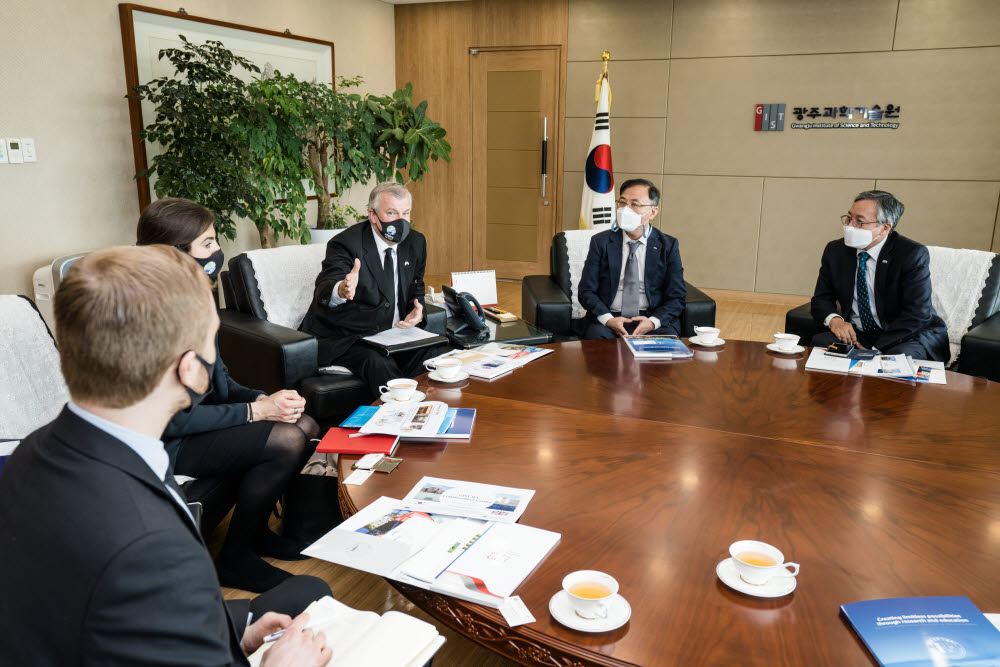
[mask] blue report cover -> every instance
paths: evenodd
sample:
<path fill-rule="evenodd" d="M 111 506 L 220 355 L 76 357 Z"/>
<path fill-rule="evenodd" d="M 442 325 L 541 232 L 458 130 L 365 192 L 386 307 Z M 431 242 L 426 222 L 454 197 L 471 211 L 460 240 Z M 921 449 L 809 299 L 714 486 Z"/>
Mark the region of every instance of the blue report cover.
<path fill-rule="evenodd" d="M 871 600 L 842 605 L 841 610 L 880 665 L 897 667 L 975 666 L 1000 665 L 1000 633 L 967 597 L 924 597 Z"/>
<path fill-rule="evenodd" d="M 475 419 L 476 412 L 475 408 L 448 408 L 444 419 L 436 435 L 445 438 L 466 438 L 471 437 L 472 430 Z M 380 406 L 360 406 L 339 425 L 343 428 L 355 428 L 359 429 L 367 423 L 375 414 Z"/>

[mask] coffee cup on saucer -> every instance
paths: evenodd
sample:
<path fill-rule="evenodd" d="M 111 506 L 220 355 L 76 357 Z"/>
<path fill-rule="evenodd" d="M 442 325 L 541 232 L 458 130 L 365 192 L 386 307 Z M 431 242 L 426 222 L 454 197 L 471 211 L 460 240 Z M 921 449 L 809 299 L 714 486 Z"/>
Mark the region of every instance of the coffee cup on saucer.
<path fill-rule="evenodd" d="M 418 384 L 416 380 L 405 378 L 389 380 L 387 384 L 379 387 L 380 394 L 385 398 L 388 393 L 388 397 L 395 401 L 404 402 L 409 400 L 413 395 Z"/>
<path fill-rule="evenodd" d="M 713 327 L 705 327 L 695 326 L 694 330 L 697 336 L 698 341 L 707 345 L 713 344 L 720 335 L 720 329 Z"/>
<path fill-rule="evenodd" d="M 563 578 L 562 586 L 573 610 L 579 617 L 586 619 L 608 618 L 608 602 L 618 593 L 619 587 L 618 582 L 610 575 L 597 571 L 583 570 L 568 574 Z"/>
<path fill-rule="evenodd" d="M 799 563 L 784 562 L 784 557 L 781 551 L 766 543 L 750 540 L 742 540 L 733 543 L 728 549 L 741 579 L 746 583 L 757 586 L 763 586 L 773 579 L 779 577 L 796 577 L 799 572 Z"/>
<path fill-rule="evenodd" d="M 776 346 L 783 351 L 789 351 L 794 350 L 800 339 L 800 336 L 786 333 L 775 333 L 774 336 Z"/>
<path fill-rule="evenodd" d="M 455 378 L 458 374 L 462 366 L 462 362 L 456 359 L 431 359 L 424 362 L 425 367 L 431 370 L 435 370 L 442 379 L 449 380 Z"/>

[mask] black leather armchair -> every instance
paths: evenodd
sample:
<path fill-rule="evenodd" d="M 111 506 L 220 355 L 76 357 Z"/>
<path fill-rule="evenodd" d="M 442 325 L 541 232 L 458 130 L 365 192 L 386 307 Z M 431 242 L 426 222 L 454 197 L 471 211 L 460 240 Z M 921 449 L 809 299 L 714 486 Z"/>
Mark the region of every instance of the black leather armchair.
<path fill-rule="evenodd" d="M 554 236 L 550 251 L 550 275 L 535 275 L 525 276 L 522 282 L 522 318 L 538 327 L 553 333 L 555 342 L 576 339 L 583 333 L 583 319 L 572 319 L 571 280 L 566 232 L 560 232 Z M 693 285 L 685 283 L 687 290 L 686 305 L 681 317 L 681 334 L 686 337 L 694 335 L 694 326 L 714 326 L 716 310 L 715 301 Z"/>
<path fill-rule="evenodd" d="M 358 377 L 351 375 L 323 375 L 318 372 L 318 341 L 311 335 L 268 321 L 251 261 L 244 253 L 230 259 L 227 271 L 220 276 L 226 308 L 220 311 L 220 350 L 232 377 L 244 385 L 269 392 L 285 388 L 295 388 L 307 401 L 306 411 L 323 424 L 337 421 L 368 400 L 366 388 Z M 427 330 L 446 335 L 447 312 L 432 304 L 427 304 L 425 312 Z"/>
<path fill-rule="evenodd" d="M 957 365 L 950 369 L 961 373 L 985 378 L 1000 383 L 1000 255 L 996 255 L 993 260 L 969 330 L 962 338 Z M 812 336 L 826 329 L 812 319 L 809 302 L 787 311 L 785 322 L 785 331 L 800 336 L 804 344 L 808 344 Z"/>

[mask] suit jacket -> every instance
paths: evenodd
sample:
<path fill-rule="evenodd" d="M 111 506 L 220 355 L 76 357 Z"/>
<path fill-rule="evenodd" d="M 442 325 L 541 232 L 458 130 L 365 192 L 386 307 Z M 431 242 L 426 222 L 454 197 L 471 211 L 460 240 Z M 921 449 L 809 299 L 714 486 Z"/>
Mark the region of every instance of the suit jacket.
<path fill-rule="evenodd" d="M 230 376 L 220 354 L 217 335 L 215 341 L 216 362 L 213 368 L 211 391 L 200 404 L 177 413 L 165 429 L 163 437 L 165 447 L 173 461 L 182 437 L 194 434 L 218 430 L 247 423 L 247 404 L 254 401 L 266 392 L 247 388 L 234 381 Z"/>
<path fill-rule="evenodd" d="M 301 331 L 312 334 L 319 339 L 319 362 L 324 365 L 332 362 L 362 337 L 374 334 L 393 326 L 393 304 L 394 296 L 381 287 L 384 259 L 378 250 L 371 224 L 365 219 L 335 236 L 328 242 L 326 256 L 316 281 L 313 300 L 300 327 Z M 424 306 L 424 273 L 426 262 L 426 244 L 424 236 L 412 229 L 405 240 L 397 245 L 396 259 L 400 285 L 400 318 L 404 318 L 411 309 L 415 298 Z M 331 308 L 329 302 L 335 286 L 352 270 L 355 259 L 360 259 L 361 263 L 356 292 L 352 300 Z"/>
<path fill-rule="evenodd" d="M 685 309 L 686 289 L 677 239 L 652 227 L 646 241 L 644 279 L 645 291 L 648 302 L 648 315 L 658 318 L 662 326 L 674 326 L 679 332 L 681 315 Z M 610 307 L 616 296 L 622 272 L 623 250 L 623 235 L 621 231 L 606 230 L 593 236 L 578 286 L 579 300 L 593 320 L 610 311 Z"/>
<path fill-rule="evenodd" d="M 65 409 L 54 421 L 31 434 L 16 448 L 0 478 L 0 623 L 10 631 L 0 661 L 13 665 L 247 665 L 223 600 L 212 561 L 193 522 L 145 462 L 125 444 Z"/>
<path fill-rule="evenodd" d="M 932 303 L 932 289 L 929 265 L 929 252 L 924 246 L 892 230 L 880 252 L 874 278 L 874 298 L 877 317 L 884 330 L 873 344 L 880 350 L 885 350 L 905 341 L 916 340 L 927 350 L 930 360 L 948 361 L 950 355 L 946 323 L 937 315 Z M 857 250 L 846 245 L 841 238 L 828 243 L 823 253 L 819 275 L 811 304 L 811 314 L 820 325 L 830 313 L 838 313 L 850 322 L 857 270 Z"/>

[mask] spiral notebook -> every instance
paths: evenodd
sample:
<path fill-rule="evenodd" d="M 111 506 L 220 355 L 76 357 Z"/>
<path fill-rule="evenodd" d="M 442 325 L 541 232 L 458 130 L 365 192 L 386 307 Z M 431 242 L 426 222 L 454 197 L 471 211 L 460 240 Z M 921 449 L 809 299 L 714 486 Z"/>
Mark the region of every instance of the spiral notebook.
<path fill-rule="evenodd" d="M 496 306 L 498 302 L 495 270 L 481 270 L 483 271 L 451 272 L 452 287 L 458 292 L 467 292 L 473 295 L 482 306 Z"/>

